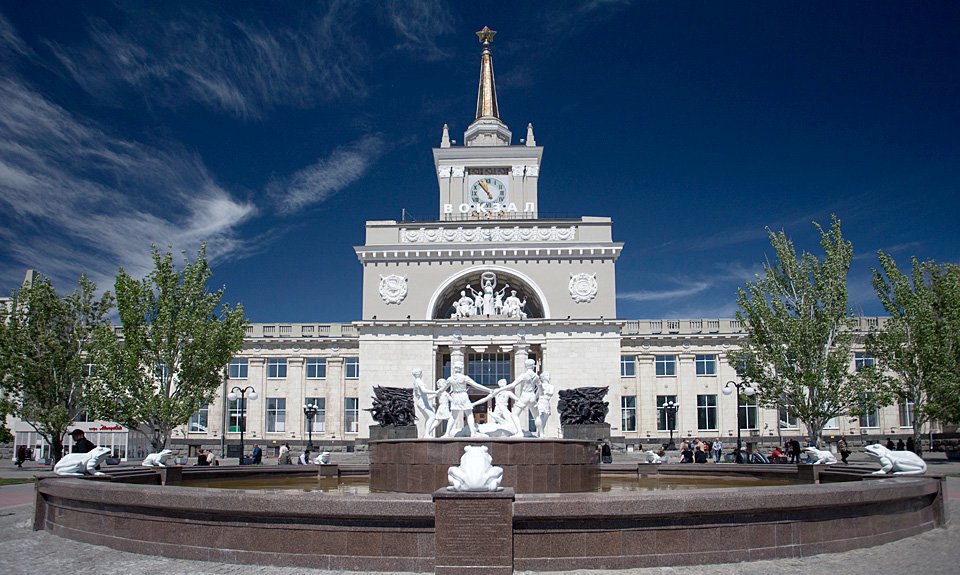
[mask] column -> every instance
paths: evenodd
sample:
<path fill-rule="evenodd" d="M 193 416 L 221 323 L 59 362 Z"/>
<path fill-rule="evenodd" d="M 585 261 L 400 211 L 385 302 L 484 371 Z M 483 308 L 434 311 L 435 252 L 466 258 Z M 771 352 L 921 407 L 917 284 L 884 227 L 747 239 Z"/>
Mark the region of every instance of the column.
<path fill-rule="evenodd" d="M 529 350 L 529 345 L 525 342 L 519 342 L 513 345 L 514 362 L 513 363 L 513 375 L 514 380 L 525 372 L 525 362 L 528 358 Z"/>
<path fill-rule="evenodd" d="M 248 391 L 246 399 L 246 417 L 245 440 L 248 444 L 247 449 L 252 449 L 252 440 L 260 441 L 263 437 L 265 405 L 266 401 L 266 360 L 262 357 L 250 357 L 248 364 L 248 379 L 246 383 L 238 382 L 233 384 L 242 388 L 248 385 L 254 388 L 258 395 L 257 400 L 250 400 Z M 239 434 L 235 434 L 238 439 Z"/>
<path fill-rule="evenodd" d="M 345 435 L 343 418 L 344 402 L 343 367 L 344 361 L 342 357 L 328 357 L 326 361 L 326 374 L 324 395 L 326 403 L 326 422 L 325 433 L 346 439 L 352 436 Z"/>
<path fill-rule="evenodd" d="M 677 413 L 674 438 L 678 447 L 680 441 L 688 437 L 687 431 L 693 431 L 696 427 L 696 407 L 697 381 L 695 361 L 695 354 L 681 353 L 678 357 L 678 376 L 675 391 L 680 408 Z"/>
<path fill-rule="evenodd" d="M 304 366 L 305 362 L 303 357 L 288 358 L 288 367 L 287 378 L 283 385 L 282 394 L 286 401 L 286 417 L 284 437 L 284 441 L 288 440 L 293 432 L 300 438 L 300 430 L 306 429 L 304 422 L 303 407 L 305 397 L 303 393 L 305 378 Z"/>
<path fill-rule="evenodd" d="M 464 346 L 462 341 L 460 338 L 456 338 L 450 345 L 451 365 L 451 373 L 454 365 L 459 364 L 463 365 L 465 356 L 464 351 Z"/>

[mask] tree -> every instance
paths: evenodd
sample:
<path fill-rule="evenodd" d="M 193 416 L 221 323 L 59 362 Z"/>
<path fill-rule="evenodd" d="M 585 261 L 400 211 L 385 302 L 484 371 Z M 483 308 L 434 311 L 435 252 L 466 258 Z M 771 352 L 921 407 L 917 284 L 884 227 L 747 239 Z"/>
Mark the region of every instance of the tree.
<path fill-rule="evenodd" d="M 96 299 L 96 286 L 84 276 L 80 278 L 78 288 L 71 294 L 61 299 L 48 279 L 39 277 L 25 284 L 11 299 L 5 320 L 0 322 L 0 388 L 3 392 L 5 410 L 29 424 L 51 447 L 52 457 L 56 462 L 63 455 L 63 441 L 70 425 L 88 405 L 90 381 L 87 356 L 92 353 L 92 334 L 99 329 L 108 329 L 107 313 L 112 308 L 113 298 L 108 292 Z"/>
<path fill-rule="evenodd" d="M 176 271 L 171 253 L 161 254 L 157 247 L 153 249 L 154 270 L 141 281 L 134 280 L 121 267 L 116 282 L 117 304 L 123 336 L 117 337 L 112 330 L 102 329 L 97 332 L 97 351 L 94 358 L 99 394 L 96 413 L 146 435 L 156 452 L 164 449 L 173 429 L 188 422 L 190 417 L 202 406 L 211 402 L 224 377 L 223 370 L 233 355 L 241 348 L 247 323 L 241 306 L 220 305 L 224 288 L 212 293 L 207 291 L 206 285 L 212 273 L 202 246 L 195 262 L 187 262 L 181 272 Z"/>
<path fill-rule="evenodd" d="M 782 232 L 767 231 L 778 261 L 763 265 L 764 275 L 739 290 L 737 319 L 744 322 L 748 337 L 739 350 L 729 353 L 730 364 L 736 365 L 740 376 L 758 385 L 758 402 L 765 407 L 788 407 L 789 411 L 806 424 L 811 435 L 818 440 L 825 424 L 834 417 L 870 406 L 874 401 L 869 378 L 858 376 L 849 370 L 850 352 L 857 321 L 849 310 L 846 281 L 853 255 L 852 244 L 843 238 L 839 219 L 833 216 L 831 230 L 825 231 L 816 223 L 824 253 L 822 261 L 807 251 L 798 258 L 793 242 Z"/>
<path fill-rule="evenodd" d="M 878 377 L 889 394 L 913 404 L 913 434 L 915 442 L 919 442 L 922 425 L 933 419 L 944 421 L 960 421 L 960 362 L 958 358 L 960 327 L 960 267 L 953 265 L 938 266 L 934 261 L 921 262 L 913 257 L 910 277 L 900 271 L 892 257 L 880 251 L 878 257 L 881 270 L 873 269 L 873 286 L 889 317 L 881 329 L 868 335 L 867 350 L 878 359 Z"/>

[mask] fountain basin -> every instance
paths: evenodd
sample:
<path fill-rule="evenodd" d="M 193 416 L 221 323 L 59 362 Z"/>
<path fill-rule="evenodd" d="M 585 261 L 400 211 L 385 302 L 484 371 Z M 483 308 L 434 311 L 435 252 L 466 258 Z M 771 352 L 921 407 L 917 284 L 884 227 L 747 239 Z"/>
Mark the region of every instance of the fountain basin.
<path fill-rule="evenodd" d="M 821 470 L 818 484 L 698 490 L 694 496 L 687 491 L 546 494 L 517 494 L 509 505 L 513 569 L 524 570 L 608 569 L 710 563 L 783 557 L 799 557 L 876 545 L 916 534 L 944 524 L 944 494 L 941 479 L 929 477 L 871 478 L 858 471 Z M 436 505 L 431 494 L 328 494 L 319 492 L 255 491 L 159 486 L 159 472 L 145 468 L 98 480 L 52 477 L 38 482 L 35 527 L 67 538 L 138 553 L 222 562 L 310 567 L 334 570 L 429 572 L 435 570 L 437 558 Z M 707 467 L 717 476 L 749 473 L 747 466 L 640 466 L 635 473 L 702 474 Z M 780 466 L 777 472 L 802 480 L 806 466 Z M 235 477 L 241 469 L 223 468 L 196 473 L 207 477 L 222 472 Z M 259 470 L 246 468 L 251 475 L 265 475 Z M 123 483 L 114 479 L 135 480 L 141 483 Z M 184 478 L 195 474 L 184 468 Z"/>

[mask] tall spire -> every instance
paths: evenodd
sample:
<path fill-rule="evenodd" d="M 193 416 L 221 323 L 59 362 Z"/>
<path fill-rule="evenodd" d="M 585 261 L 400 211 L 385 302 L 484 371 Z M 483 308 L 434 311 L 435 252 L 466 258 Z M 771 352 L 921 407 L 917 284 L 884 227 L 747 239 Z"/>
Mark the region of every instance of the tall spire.
<path fill-rule="evenodd" d="M 496 32 L 484 25 L 484 28 L 476 33 L 482 45 L 481 67 L 475 120 L 485 117 L 499 118 L 493 68 L 492 58 L 490 45 Z"/>

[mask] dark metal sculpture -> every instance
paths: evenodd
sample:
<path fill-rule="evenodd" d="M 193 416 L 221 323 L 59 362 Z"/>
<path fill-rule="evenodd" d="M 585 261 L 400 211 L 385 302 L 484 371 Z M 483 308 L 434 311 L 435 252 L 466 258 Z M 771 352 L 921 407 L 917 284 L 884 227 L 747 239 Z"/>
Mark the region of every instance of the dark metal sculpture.
<path fill-rule="evenodd" d="M 370 412 L 380 426 L 413 426 L 415 420 L 413 397 L 413 390 L 409 388 L 381 387 L 377 385 L 374 389 L 373 407 L 365 410 Z"/>
<path fill-rule="evenodd" d="M 603 400 L 608 391 L 609 387 L 581 387 L 568 390 L 559 390 L 558 409 L 562 425 L 603 424 L 609 409 L 608 403 Z"/>

